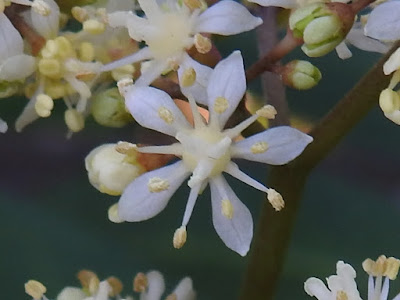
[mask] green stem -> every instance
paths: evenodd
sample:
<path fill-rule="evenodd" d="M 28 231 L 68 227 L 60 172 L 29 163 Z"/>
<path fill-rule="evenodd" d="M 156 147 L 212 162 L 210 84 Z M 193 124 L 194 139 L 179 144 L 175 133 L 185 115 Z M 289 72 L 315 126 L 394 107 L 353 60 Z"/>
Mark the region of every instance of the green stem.
<path fill-rule="evenodd" d="M 393 52 L 400 46 L 399 41 L 361 80 L 326 116 L 311 133 L 315 141 L 310 144 L 300 156 L 285 166 L 276 166 L 271 168 L 268 185 L 281 193 L 285 200 L 286 206 L 280 213 L 274 212 L 267 202 L 263 205 L 259 223 L 253 242 L 241 294 L 239 299 L 266 300 L 273 299 L 284 262 L 288 245 L 302 195 L 303 188 L 307 177 L 314 167 L 328 155 L 340 141 L 378 102 L 380 91 L 387 87 L 391 76 L 384 76 L 382 69 L 384 63 Z"/>

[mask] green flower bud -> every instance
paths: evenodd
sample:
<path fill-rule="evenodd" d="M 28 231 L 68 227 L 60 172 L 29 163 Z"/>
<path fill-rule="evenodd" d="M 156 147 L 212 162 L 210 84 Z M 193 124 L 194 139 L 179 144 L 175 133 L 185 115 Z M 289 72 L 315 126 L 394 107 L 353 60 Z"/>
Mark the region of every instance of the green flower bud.
<path fill-rule="evenodd" d="M 0 99 L 9 97 L 15 94 L 20 90 L 22 85 L 21 82 L 17 81 L 12 82 L 4 81 L 0 81 Z"/>
<path fill-rule="evenodd" d="M 129 123 L 133 121 L 131 114 L 126 110 L 124 101 L 123 97 L 119 94 L 118 88 L 111 88 L 104 92 L 95 96 L 92 100 L 91 112 L 95 120 L 100 124 L 104 126 L 111 127 L 122 127 Z"/>
<path fill-rule="evenodd" d="M 318 83 L 322 77 L 321 73 L 318 68 L 314 66 L 314 65 L 307 61 L 298 60 L 294 60 L 285 65 L 282 74 L 282 79 L 285 84 L 290 87 L 300 90 L 306 90 L 311 88 L 318 84 Z"/>
<path fill-rule="evenodd" d="M 294 37 L 303 39 L 304 43 L 302 49 L 305 54 L 311 57 L 317 57 L 322 56 L 333 50 L 336 46 L 342 42 L 351 28 L 354 21 L 354 13 L 351 8 L 347 4 L 336 2 L 330 3 L 316 3 L 305 6 L 295 10 L 291 14 L 289 20 L 289 26 L 293 33 Z"/>

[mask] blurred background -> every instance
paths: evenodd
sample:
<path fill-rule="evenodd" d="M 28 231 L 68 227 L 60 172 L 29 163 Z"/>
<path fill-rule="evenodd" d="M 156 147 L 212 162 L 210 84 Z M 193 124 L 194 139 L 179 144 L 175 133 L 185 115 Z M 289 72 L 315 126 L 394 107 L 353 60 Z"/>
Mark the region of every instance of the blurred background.
<path fill-rule="evenodd" d="M 107 218 L 107 208 L 119 198 L 101 194 L 88 183 L 83 159 L 93 148 L 103 143 L 121 141 L 140 142 L 141 135 L 136 124 L 117 130 L 101 127 L 88 118 L 85 130 L 66 139 L 67 130 L 63 120 L 63 103 L 59 102 L 51 118 L 38 120 L 18 135 L 12 128 L 5 134 L 0 135 L 0 278 L 3 299 L 30 299 L 24 292 L 23 284 L 29 279 L 38 279 L 48 287 L 47 297 L 54 298 L 65 285 L 80 286 L 75 276 L 80 269 L 92 269 L 102 278 L 113 275 L 119 277 L 125 284 L 124 293 L 131 293 L 132 278 L 139 271 L 159 270 L 164 274 L 169 292 L 185 276 L 192 277 L 199 299 L 236 299 L 247 260 L 225 247 L 212 226 L 210 201 L 208 190 L 199 198 L 188 228 L 188 241 L 182 249 L 176 251 L 172 245 L 172 237 L 175 229 L 180 225 L 188 194 L 188 186 L 181 187 L 161 214 L 153 219 L 139 223 L 112 224 Z M 362 298 L 366 299 L 367 275 L 362 271 L 361 264 L 366 257 L 376 258 L 380 254 L 400 257 L 400 188 L 398 183 L 400 176 L 400 128 L 384 117 L 377 107 L 364 119 L 312 173 L 308 181 L 294 231 L 276 299 L 310 299 L 303 290 L 303 283 L 308 277 L 315 276 L 322 279 L 335 273 L 336 262 L 341 259 L 353 265 L 358 273 L 358 282 Z M 358 80 L 380 56 L 353 50 L 354 57 L 343 62 L 333 53 L 322 59 L 311 59 L 320 69 L 324 77 L 317 87 L 308 92 L 288 91 L 287 95 L 291 112 L 309 126 L 313 126 Z M 228 178 L 239 197 L 251 210 L 256 224 L 261 204 L 266 199 L 263 194 L 233 179 Z M 243 40 L 252 38 L 252 34 L 244 34 L 237 37 L 218 40 L 226 54 L 233 47 L 243 50 L 247 67 L 256 58 L 256 49 L 245 47 Z M 27 101 L 22 97 L 0 101 L 1 115 L 11 126 Z M 240 162 L 240 167 L 261 182 L 266 182 L 268 168 L 255 163 Z M 395 282 L 390 296 L 399 291 L 400 284 Z M 290 57 L 307 59 L 299 50 Z M 258 84 L 250 86 L 255 92 L 259 92 Z"/>

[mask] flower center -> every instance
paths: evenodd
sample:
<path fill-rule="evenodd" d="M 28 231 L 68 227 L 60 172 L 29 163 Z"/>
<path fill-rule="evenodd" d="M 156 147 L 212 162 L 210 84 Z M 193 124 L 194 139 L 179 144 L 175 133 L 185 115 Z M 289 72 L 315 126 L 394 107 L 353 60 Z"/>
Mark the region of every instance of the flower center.
<path fill-rule="evenodd" d="M 189 17 L 190 16 L 184 13 L 173 12 L 169 12 L 160 15 L 154 22 L 154 30 L 145 39 L 146 42 L 156 59 L 165 59 L 179 54 L 186 48 L 191 46 L 192 42 L 190 37 L 191 31 L 191 22 Z"/>

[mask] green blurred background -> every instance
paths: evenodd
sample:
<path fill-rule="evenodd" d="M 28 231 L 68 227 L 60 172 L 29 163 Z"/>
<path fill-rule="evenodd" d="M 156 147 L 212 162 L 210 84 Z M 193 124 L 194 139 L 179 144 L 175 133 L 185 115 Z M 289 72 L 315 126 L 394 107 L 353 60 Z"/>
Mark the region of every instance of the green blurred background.
<path fill-rule="evenodd" d="M 102 143 L 123 140 L 140 143 L 142 135 L 136 125 L 121 129 L 109 129 L 98 126 L 89 118 L 85 130 L 66 140 L 66 128 L 62 121 L 63 104 L 59 102 L 52 118 L 39 120 L 17 135 L 12 128 L 7 134 L 0 136 L 0 164 L 1 168 L 0 193 L 0 277 L 3 299 L 30 299 L 24 294 L 23 283 L 32 278 L 42 281 L 48 288 L 47 297 L 54 298 L 65 285 L 79 285 L 75 275 L 81 269 L 86 268 L 97 272 L 101 279 L 114 274 L 125 283 L 124 293 L 131 293 L 131 281 L 136 272 L 157 269 L 165 275 L 169 292 L 183 276 L 191 276 L 199 299 L 236 299 L 247 261 L 224 246 L 212 227 L 210 199 L 208 190 L 199 198 L 188 228 L 188 241 L 180 251 L 172 248 L 172 237 L 175 229 L 180 225 L 188 194 L 188 186 L 181 188 L 160 215 L 148 221 L 137 223 L 113 224 L 107 220 L 107 208 L 119 198 L 101 194 L 89 184 L 84 166 L 84 158 L 90 150 Z M 361 270 L 361 262 L 368 257 L 375 258 L 379 255 L 400 256 L 399 228 L 400 204 L 399 171 L 400 128 L 386 119 L 377 107 L 366 117 L 311 174 L 306 187 L 276 299 L 311 299 L 303 292 L 303 283 L 310 276 L 324 278 L 334 273 L 337 260 L 343 260 L 352 264 L 358 272 L 358 280 L 362 298 L 366 299 L 367 275 Z M 320 85 L 308 92 L 287 91 L 291 112 L 313 123 L 320 118 L 338 101 L 377 60 L 377 55 L 354 50 L 354 58 L 343 62 L 333 53 L 322 59 L 312 59 L 324 74 Z M 235 180 L 231 180 L 239 197 L 251 210 L 256 223 L 264 195 Z M 0 101 L 1 116 L 11 125 L 26 102 L 22 97 Z M 255 59 L 255 49 L 245 49 L 244 41 L 252 35 L 244 35 L 219 41 L 226 53 L 234 47 L 245 50 L 246 66 Z M 261 182 L 265 182 L 268 167 L 249 162 L 240 164 L 241 168 Z M 306 58 L 299 50 L 290 57 Z M 395 281 L 394 290 L 399 291 L 399 284 Z"/>

